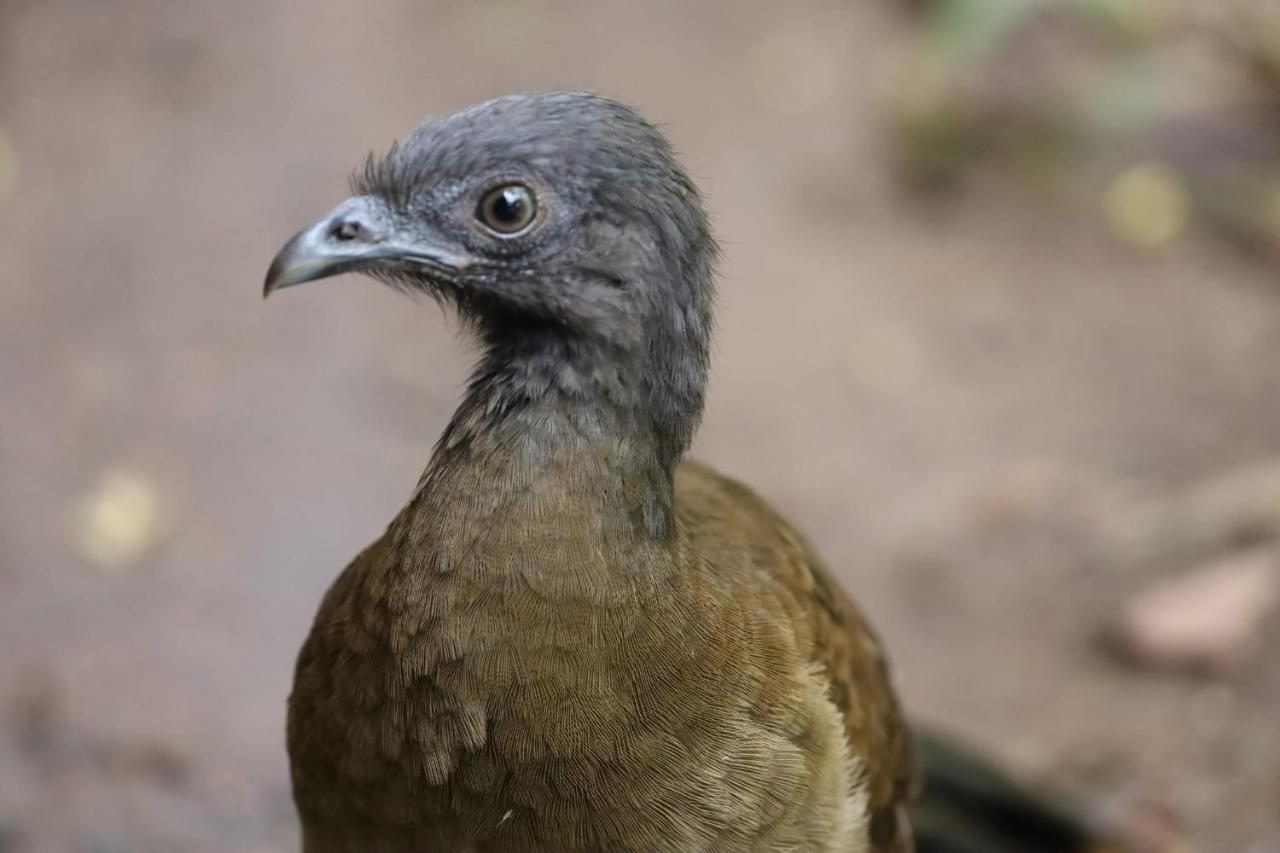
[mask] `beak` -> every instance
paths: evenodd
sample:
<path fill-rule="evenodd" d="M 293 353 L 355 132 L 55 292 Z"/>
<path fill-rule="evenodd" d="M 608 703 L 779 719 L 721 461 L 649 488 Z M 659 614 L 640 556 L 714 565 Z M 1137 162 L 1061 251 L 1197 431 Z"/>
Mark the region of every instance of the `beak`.
<path fill-rule="evenodd" d="M 373 196 L 360 196 L 349 199 L 298 233 L 283 246 L 272 261 L 264 282 L 264 299 L 276 290 L 352 271 L 396 270 L 423 273 L 449 279 L 466 265 L 463 260 L 434 246 L 421 245 L 402 236 L 395 217 L 380 198 Z"/>

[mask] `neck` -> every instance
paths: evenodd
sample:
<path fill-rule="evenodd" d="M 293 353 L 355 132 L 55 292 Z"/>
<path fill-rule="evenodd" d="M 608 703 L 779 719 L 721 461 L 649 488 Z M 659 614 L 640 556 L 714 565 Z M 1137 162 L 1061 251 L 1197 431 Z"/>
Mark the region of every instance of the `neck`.
<path fill-rule="evenodd" d="M 408 511 L 413 517 L 447 511 L 457 529 L 483 527 L 499 507 L 519 513 L 562 513 L 565 528 L 573 529 L 574 515 L 582 515 L 582 530 L 610 530 L 654 542 L 666 541 L 673 533 L 673 470 L 692 430 L 699 406 L 694 406 L 692 417 L 677 418 L 654 403 L 656 390 L 670 396 L 672 370 L 602 344 L 569 337 L 559 330 L 525 329 L 521 335 L 490 341 L 483 359 L 470 380 L 465 398 L 437 445 Z"/>

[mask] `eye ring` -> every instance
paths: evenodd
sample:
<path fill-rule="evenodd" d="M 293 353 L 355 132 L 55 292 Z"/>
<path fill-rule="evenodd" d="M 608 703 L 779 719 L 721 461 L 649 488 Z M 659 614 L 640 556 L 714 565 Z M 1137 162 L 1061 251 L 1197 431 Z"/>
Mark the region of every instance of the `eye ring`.
<path fill-rule="evenodd" d="M 532 190 L 524 183 L 510 182 L 493 187 L 482 196 L 476 211 L 476 218 L 488 231 L 497 236 L 507 238 L 519 235 L 530 228 L 538 217 L 538 203 Z"/>

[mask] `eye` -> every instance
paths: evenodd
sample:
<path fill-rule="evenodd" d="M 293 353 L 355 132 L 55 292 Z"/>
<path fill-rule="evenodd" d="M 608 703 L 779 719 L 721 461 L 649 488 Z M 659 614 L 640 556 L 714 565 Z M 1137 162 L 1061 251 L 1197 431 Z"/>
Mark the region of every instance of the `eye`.
<path fill-rule="evenodd" d="M 528 228 L 533 222 L 537 213 L 537 204 L 533 192 L 523 184 L 512 183 L 499 186 L 490 190 L 482 197 L 476 213 L 477 219 L 489 230 L 500 236 L 512 236 Z"/>

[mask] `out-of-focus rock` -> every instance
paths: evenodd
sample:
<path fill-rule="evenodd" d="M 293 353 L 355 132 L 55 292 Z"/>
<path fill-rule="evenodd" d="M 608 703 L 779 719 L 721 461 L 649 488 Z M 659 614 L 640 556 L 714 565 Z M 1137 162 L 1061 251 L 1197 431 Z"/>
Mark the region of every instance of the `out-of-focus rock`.
<path fill-rule="evenodd" d="M 1222 673 L 1238 667 L 1255 647 L 1263 621 L 1277 604 L 1277 551 L 1268 545 L 1228 554 L 1142 592 L 1127 602 L 1105 632 L 1110 647 L 1131 663 L 1156 669 L 1200 671 Z"/>

